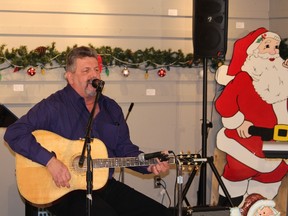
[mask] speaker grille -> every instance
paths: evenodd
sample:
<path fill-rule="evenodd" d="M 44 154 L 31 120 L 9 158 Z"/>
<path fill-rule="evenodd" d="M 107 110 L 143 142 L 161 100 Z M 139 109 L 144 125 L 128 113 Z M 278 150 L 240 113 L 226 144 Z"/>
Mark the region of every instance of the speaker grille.
<path fill-rule="evenodd" d="M 221 35 L 218 29 L 213 26 L 206 26 L 206 27 L 202 29 L 203 30 L 199 32 L 199 40 L 198 38 L 199 44 L 199 49 L 203 51 L 207 50 L 205 49 L 213 50 L 217 49 L 219 45 L 220 44 L 222 39 L 221 40 Z M 206 33 L 209 32 L 209 34 Z"/>
<path fill-rule="evenodd" d="M 193 24 L 193 40 L 194 52 L 195 56 L 202 57 L 219 57 L 223 58 L 225 56 L 227 48 L 227 44 L 228 12 L 228 0 L 194 0 L 193 9 L 194 9 Z"/>

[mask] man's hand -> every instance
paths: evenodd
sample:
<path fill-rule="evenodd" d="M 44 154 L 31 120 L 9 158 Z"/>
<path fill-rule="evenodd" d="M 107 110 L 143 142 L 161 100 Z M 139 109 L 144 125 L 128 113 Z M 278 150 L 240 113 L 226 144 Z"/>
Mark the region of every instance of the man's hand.
<path fill-rule="evenodd" d="M 71 178 L 70 172 L 69 171 L 67 167 L 60 161 L 54 157 L 52 157 L 48 162 L 46 166 L 52 177 L 57 187 L 65 187 L 69 188 L 70 186 L 69 182 Z"/>
<path fill-rule="evenodd" d="M 150 172 L 154 173 L 155 175 L 159 175 L 160 173 L 164 173 L 168 171 L 170 168 L 169 163 L 166 161 L 161 162 L 158 158 L 157 161 L 158 163 L 157 164 L 153 164 L 148 167 L 147 170 Z"/>

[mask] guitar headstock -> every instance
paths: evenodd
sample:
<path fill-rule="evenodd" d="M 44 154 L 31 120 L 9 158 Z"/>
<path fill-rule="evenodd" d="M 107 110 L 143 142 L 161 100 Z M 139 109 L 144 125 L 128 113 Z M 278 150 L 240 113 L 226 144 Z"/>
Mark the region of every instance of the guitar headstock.
<path fill-rule="evenodd" d="M 188 153 L 185 154 L 181 153 L 177 155 L 177 157 L 179 161 L 182 165 L 197 165 L 200 163 L 196 160 L 202 157 L 201 156 L 200 154 L 192 154 L 188 152 Z"/>
<path fill-rule="evenodd" d="M 183 166 L 183 168 L 181 169 L 185 170 L 187 168 L 188 171 L 193 171 L 191 170 L 196 169 L 197 171 L 199 164 L 200 166 L 202 162 L 199 162 L 199 160 L 201 157 L 201 155 L 199 154 L 192 154 L 189 152 L 185 154 L 181 153 L 177 155 L 178 164 L 179 162 L 181 166 L 182 164 Z"/>

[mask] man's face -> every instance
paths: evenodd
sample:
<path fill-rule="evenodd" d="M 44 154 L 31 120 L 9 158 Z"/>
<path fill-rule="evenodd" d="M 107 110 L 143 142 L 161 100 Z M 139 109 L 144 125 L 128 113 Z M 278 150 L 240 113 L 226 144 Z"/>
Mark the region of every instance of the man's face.
<path fill-rule="evenodd" d="M 258 48 L 259 50 L 259 54 L 267 54 L 271 55 L 278 54 L 279 52 L 279 47 L 280 41 L 272 38 L 265 38 L 260 44 Z"/>
<path fill-rule="evenodd" d="M 90 96 L 95 96 L 96 92 L 95 88 L 88 82 L 94 79 L 101 79 L 100 77 L 100 73 L 97 59 L 92 57 L 83 57 L 85 58 L 77 59 L 76 62 L 75 67 L 76 69 L 74 73 L 69 71 L 67 73 L 67 78 L 70 85 L 77 91 L 79 95 L 85 98 L 92 97 Z"/>

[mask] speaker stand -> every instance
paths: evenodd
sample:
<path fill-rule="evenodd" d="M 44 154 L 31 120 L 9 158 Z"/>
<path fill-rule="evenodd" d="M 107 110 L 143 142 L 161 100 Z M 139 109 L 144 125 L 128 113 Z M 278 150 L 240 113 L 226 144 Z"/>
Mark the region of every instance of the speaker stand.
<path fill-rule="evenodd" d="M 232 207 L 234 206 L 230 195 L 222 180 L 220 175 L 217 170 L 213 162 L 214 162 L 214 159 L 211 155 L 210 157 L 204 158 L 198 158 L 193 160 L 194 162 L 195 163 L 200 165 L 200 167 L 208 163 L 219 184 L 223 191 L 230 205 L 230 207 Z M 185 203 L 187 206 L 191 206 L 186 196 L 189 189 L 197 172 L 198 168 L 199 167 L 195 166 L 194 167 L 182 192 L 182 201 L 185 201 Z M 198 202 L 197 205 L 201 207 L 204 206 L 206 206 L 206 203 L 203 204 Z"/>
<path fill-rule="evenodd" d="M 207 59 L 205 56 L 203 59 L 203 99 L 202 122 L 202 128 L 201 132 L 202 138 L 202 158 L 197 159 L 193 160 L 196 162 L 200 162 L 200 174 L 199 189 L 197 199 L 197 206 L 204 207 L 202 206 L 207 206 L 206 201 L 206 195 L 207 175 L 207 162 L 214 174 L 225 195 L 229 202 L 230 207 L 234 207 L 231 197 L 228 192 L 215 166 L 213 162 L 213 157 L 207 157 L 207 147 L 208 127 L 212 127 L 212 124 L 207 124 Z M 189 177 L 187 182 L 182 193 L 182 202 L 184 200 L 188 207 L 190 205 L 186 197 L 186 195 L 189 189 L 197 171 L 197 167 L 193 166 L 195 167 Z"/>

